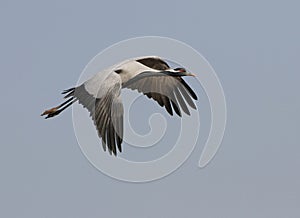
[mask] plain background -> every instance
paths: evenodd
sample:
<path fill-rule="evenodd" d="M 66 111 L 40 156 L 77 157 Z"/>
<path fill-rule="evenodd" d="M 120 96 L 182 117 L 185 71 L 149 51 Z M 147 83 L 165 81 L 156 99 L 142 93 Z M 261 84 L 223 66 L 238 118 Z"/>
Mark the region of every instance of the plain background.
<path fill-rule="evenodd" d="M 106 217 L 126 217 L 130 218 L 151 217 L 282 217 L 300 217 L 300 177 L 299 173 L 300 159 L 299 126 L 300 118 L 299 57 L 300 47 L 299 10 L 300 4 L 296 1 L 145 1 L 32 1 L 18 1 L 0 0 L 0 62 L 1 76 L 0 97 L 1 101 L 0 202 L 0 217 L 43 217 L 47 218 Z M 227 100 L 228 114 L 227 128 L 221 148 L 212 162 L 204 170 L 196 167 L 202 147 L 198 145 L 188 162 L 170 176 L 157 181 L 143 184 L 135 184 L 118 181 L 104 175 L 91 166 L 79 149 L 73 129 L 70 109 L 58 119 L 45 122 L 39 115 L 43 109 L 57 103 L 61 98 L 59 91 L 75 84 L 83 68 L 93 56 L 108 46 L 121 40 L 142 35 L 166 36 L 186 42 L 205 56 L 215 69 L 222 83 Z"/>

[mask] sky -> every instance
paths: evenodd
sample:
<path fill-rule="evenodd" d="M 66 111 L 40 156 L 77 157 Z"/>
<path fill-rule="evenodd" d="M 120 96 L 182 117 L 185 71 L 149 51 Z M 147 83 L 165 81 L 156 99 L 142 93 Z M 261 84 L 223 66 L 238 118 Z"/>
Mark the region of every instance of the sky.
<path fill-rule="evenodd" d="M 1 26 L 0 49 L 1 84 L 0 89 L 1 104 L 0 189 L 0 217 L 22 217 L 69 218 L 86 217 L 123 217 L 127 218 L 154 217 L 206 217 L 210 218 L 225 217 L 300 217 L 300 177 L 299 173 L 300 157 L 299 137 L 300 109 L 299 67 L 300 35 L 298 1 L 163 1 L 106 1 L 15 1 L 1 0 L 0 5 L 0 22 Z M 105 175 L 92 166 L 80 150 L 74 133 L 71 110 L 65 111 L 59 118 L 46 121 L 39 116 L 43 110 L 60 102 L 62 90 L 75 84 L 87 63 L 97 54 L 110 45 L 129 38 L 149 35 L 169 37 L 185 42 L 203 55 L 214 68 L 223 87 L 227 103 L 227 126 L 221 147 L 214 159 L 203 170 L 197 167 L 200 154 L 203 149 L 203 141 L 201 137 L 191 156 L 180 168 L 170 175 L 157 181 L 137 184 L 119 181 Z M 203 127 L 200 134 L 204 136 L 208 133 L 209 113 L 208 101 L 201 87 L 195 87 L 199 97 L 197 105 L 202 115 Z M 142 119 L 144 112 L 137 110 L 147 103 L 150 110 L 164 111 L 145 98 L 136 104 L 136 119 Z M 178 120 L 166 119 L 173 124 L 166 139 L 172 138 L 171 133 L 177 131 L 176 124 Z M 135 154 L 132 148 L 128 148 L 128 155 Z M 169 149 L 162 146 L 159 152 L 165 152 Z M 146 125 L 136 123 L 137 127 Z M 150 155 L 156 155 L 154 150 Z"/>

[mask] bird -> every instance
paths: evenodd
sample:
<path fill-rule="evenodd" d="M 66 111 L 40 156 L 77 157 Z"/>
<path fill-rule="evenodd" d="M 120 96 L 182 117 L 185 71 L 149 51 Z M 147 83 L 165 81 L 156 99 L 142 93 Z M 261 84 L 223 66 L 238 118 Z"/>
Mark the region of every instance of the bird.
<path fill-rule="evenodd" d="M 50 109 L 44 111 L 40 116 L 45 116 L 45 120 L 56 116 L 76 102 L 80 104 L 89 111 L 91 117 L 97 130 L 98 135 L 102 140 L 102 146 L 104 151 L 108 150 L 109 154 L 117 156 L 117 152 L 122 152 L 123 132 L 123 117 L 124 110 L 121 95 L 121 90 L 125 88 L 135 90 L 140 93 L 157 102 L 160 106 L 165 108 L 168 113 L 173 117 L 174 111 L 180 118 L 182 115 L 182 110 L 185 114 L 190 115 L 189 106 L 193 109 L 197 110 L 194 101 L 198 99 L 196 94 L 183 78 L 186 76 L 195 76 L 195 74 L 189 73 L 184 67 L 171 68 L 163 58 L 156 56 L 144 56 L 142 57 L 130 58 L 97 73 L 79 86 L 67 89 L 63 91 L 65 101 L 59 105 Z"/>

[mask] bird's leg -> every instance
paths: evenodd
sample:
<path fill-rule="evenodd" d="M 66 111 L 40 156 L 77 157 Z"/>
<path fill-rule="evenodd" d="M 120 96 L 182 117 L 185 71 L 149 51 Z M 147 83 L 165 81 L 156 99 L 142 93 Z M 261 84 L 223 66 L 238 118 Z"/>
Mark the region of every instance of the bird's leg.
<path fill-rule="evenodd" d="M 59 106 L 55 107 L 54 107 L 50 109 L 44 111 L 41 115 L 42 116 L 54 113 L 59 109 Z"/>
<path fill-rule="evenodd" d="M 75 99 L 72 97 L 61 104 L 57 106 L 50 109 L 44 111 L 41 115 L 41 116 L 48 115 L 45 117 L 46 119 L 57 115 L 65 109 L 74 103 L 77 99 Z M 65 105 L 67 106 L 64 106 Z"/>

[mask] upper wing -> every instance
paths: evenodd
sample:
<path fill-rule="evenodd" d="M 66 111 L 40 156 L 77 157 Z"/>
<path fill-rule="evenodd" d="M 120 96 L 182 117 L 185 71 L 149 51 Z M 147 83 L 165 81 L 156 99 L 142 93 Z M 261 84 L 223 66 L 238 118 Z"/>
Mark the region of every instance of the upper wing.
<path fill-rule="evenodd" d="M 108 76 L 105 80 L 101 82 L 98 80 L 98 84 L 94 82 L 85 83 L 75 89 L 74 95 L 83 106 L 88 109 L 96 127 L 99 136 L 102 140 L 103 149 L 106 150 L 107 146 L 110 154 L 112 153 L 117 154 L 117 146 L 120 153 L 122 150 L 121 146 L 123 139 L 123 106 L 122 101 L 120 95 L 121 84 L 121 80 L 117 74 L 113 72 L 112 74 Z M 98 85 L 97 89 L 90 86 Z M 94 80 L 97 80 L 95 77 Z"/>
<path fill-rule="evenodd" d="M 123 84 L 123 88 L 129 88 L 141 92 L 148 97 L 153 99 L 158 102 L 159 106 L 165 107 L 169 114 L 173 115 L 173 109 L 181 117 L 181 108 L 186 114 L 190 115 L 186 102 L 193 108 L 196 109 L 196 107 L 192 99 L 197 100 L 197 96 L 187 83 L 180 77 L 176 76 L 171 76 L 166 72 L 152 72 L 148 71 L 140 74 L 131 79 Z"/>
<path fill-rule="evenodd" d="M 138 59 L 136 61 L 152 69 L 159 70 L 166 70 L 170 68 L 168 64 L 165 61 L 158 57 L 153 57 L 149 56 L 151 57 L 146 57 Z"/>

